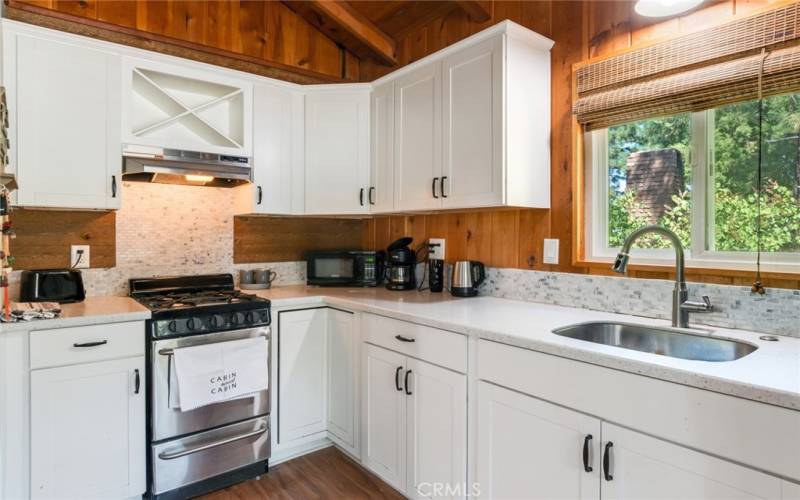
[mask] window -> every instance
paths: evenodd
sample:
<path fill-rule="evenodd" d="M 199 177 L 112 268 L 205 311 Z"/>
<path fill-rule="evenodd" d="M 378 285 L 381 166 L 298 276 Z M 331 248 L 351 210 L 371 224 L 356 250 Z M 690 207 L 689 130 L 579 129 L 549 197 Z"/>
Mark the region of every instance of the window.
<path fill-rule="evenodd" d="M 590 132 L 586 134 L 587 182 L 587 257 L 591 260 L 612 258 L 628 234 L 642 225 L 657 224 L 673 230 L 680 237 L 692 266 L 752 269 L 757 248 L 758 124 L 758 102 L 752 101 L 728 105 L 702 112 L 680 114 L 628 123 Z M 800 97 L 800 93 L 766 98 L 763 107 L 762 186 L 762 260 L 768 267 L 793 272 L 800 270 Z M 641 262 L 662 263 L 664 259 L 673 260 L 673 252 L 666 241 L 654 235 L 640 239 L 635 252 Z"/>

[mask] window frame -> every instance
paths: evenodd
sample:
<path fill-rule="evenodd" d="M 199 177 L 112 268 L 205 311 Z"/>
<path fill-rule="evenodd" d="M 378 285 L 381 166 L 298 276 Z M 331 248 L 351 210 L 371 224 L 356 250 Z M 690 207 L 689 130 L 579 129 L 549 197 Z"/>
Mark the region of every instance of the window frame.
<path fill-rule="evenodd" d="M 712 246 L 706 243 L 714 241 L 715 198 L 712 166 L 714 157 L 714 109 L 691 113 L 691 137 L 690 152 L 687 163 L 692 165 L 692 180 L 691 248 L 685 248 L 687 268 L 724 269 L 740 271 L 755 271 L 756 252 L 727 252 L 706 250 Z M 584 174 L 585 203 L 584 207 L 585 235 L 585 257 L 588 262 L 613 262 L 620 247 L 610 247 L 608 243 L 608 128 L 583 132 L 585 169 Z M 782 252 L 761 252 L 762 271 L 773 272 L 800 273 L 800 253 Z M 651 265 L 674 265 L 675 253 L 673 249 L 649 249 L 633 248 L 631 254 L 636 263 Z"/>

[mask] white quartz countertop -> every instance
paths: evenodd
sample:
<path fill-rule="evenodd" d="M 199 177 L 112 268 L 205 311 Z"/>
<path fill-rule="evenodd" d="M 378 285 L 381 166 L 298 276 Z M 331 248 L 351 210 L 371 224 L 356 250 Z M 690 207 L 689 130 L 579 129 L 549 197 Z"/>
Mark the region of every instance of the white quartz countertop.
<path fill-rule="evenodd" d="M 251 292 L 272 300 L 273 308 L 289 308 L 319 304 L 372 313 L 457 332 L 476 337 L 681 384 L 793 409 L 800 410 L 800 339 L 780 336 L 777 342 L 760 340 L 760 333 L 704 326 L 697 330 L 698 334 L 744 341 L 759 346 L 756 351 L 738 360 L 727 362 L 710 362 L 686 360 L 572 339 L 552 334 L 553 329 L 587 321 L 610 320 L 658 326 L 670 326 L 668 321 L 544 304 L 489 297 L 455 298 L 447 294 L 432 294 L 428 292 L 395 292 L 382 289 L 323 288 L 300 286 L 291 286 Z"/>
<path fill-rule="evenodd" d="M 88 297 L 82 302 L 61 305 L 62 312 L 58 318 L 43 320 L 36 320 L 12 323 L 0 323 L 0 332 L 23 331 L 29 331 L 119 322 L 145 320 L 150 318 L 150 311 L 134 300 L 127 297 L 101 296 L 99 297 Z"/>

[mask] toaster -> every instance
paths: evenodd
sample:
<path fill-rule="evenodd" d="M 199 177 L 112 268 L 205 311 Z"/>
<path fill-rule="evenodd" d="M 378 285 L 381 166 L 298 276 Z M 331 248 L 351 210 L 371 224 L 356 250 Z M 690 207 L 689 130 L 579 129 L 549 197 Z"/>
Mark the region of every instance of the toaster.
<path fill-rule="evenodd" d="M 81 271 L 68 269 L 49 269 L 45 270 L 37 270 L 21 271 L 20 302 L 56 302 L 63 303 L 80 302 L 85 299 L 85 291 Z"/>

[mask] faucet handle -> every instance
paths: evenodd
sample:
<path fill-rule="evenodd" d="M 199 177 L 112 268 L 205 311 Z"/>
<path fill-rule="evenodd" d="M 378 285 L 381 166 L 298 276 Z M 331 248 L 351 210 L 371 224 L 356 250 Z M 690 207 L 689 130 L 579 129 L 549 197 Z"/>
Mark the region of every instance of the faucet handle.
<path fill-rule="evenodd" d="M 713 312 L 713 306 L 709 297 L 704 295 L 702 298 L 702 302 L 696 301 L 691 301 L 687 300 L 680 305 L 681 309 L 693 312 Z"/>

